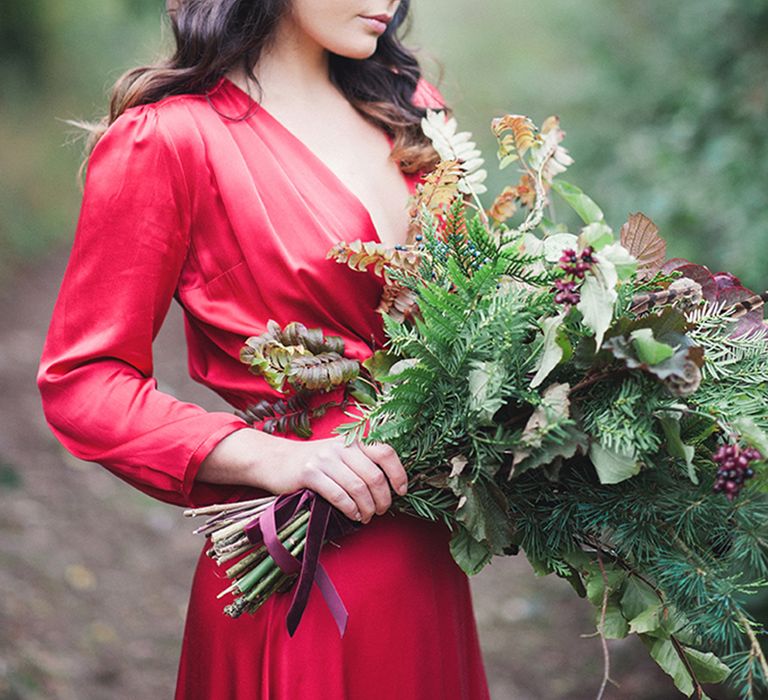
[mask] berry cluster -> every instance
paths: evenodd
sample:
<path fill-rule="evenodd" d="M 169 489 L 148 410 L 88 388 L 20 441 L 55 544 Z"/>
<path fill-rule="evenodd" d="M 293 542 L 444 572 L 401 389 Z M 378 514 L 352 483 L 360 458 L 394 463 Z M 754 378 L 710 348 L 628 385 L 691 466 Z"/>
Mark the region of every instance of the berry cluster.
<path fill-rule="evenodd" d="M 417 250 L 423 250 L 425 246 L 423 242 L 423 235 L 417 234 L 415 236 L 416 246 L 415 246 Z M 395 244 L 393 249 L 400 251 L 408 251 L 411 247 L 410 245 L 400 244 Z"/>
<path fill-rule="evenodd" d="M 574 249 L 566 249 L 560 259 L 560 268 L 566 273 L 563 277 L 555 281 L 555 302 L 559 304 L 574 305 L 579 303 L 580 297 L 577 287 L 579 283 L 584 277 L 586 272 L 590 270 L 595 261 L 593 256 L 594 250 L 590 247 L 586 247 L 579 255 Z"/>
<path fill-rule="evenodd" d="M 714 492 L 724 492 L 728 500 L 733 500 L 739 493 L 743 487 L 745 480 L 754 476 L 754 471 L 749 464 L 754 461 L 762 460 L 762 454 L 756 449 L 752 447 L 741 448 L 739 445 L 729 444 L 720 446 L 714 454 L 713 459 L 718 465 L 718 469 L 713 487 Z"/>
<path fill-rule="evenodd" d="M 475 259 L 470 262 L 470 267 L 474 269 L 479 269 L 483 265 L 491 262 L 490 258 L 486 256 L 470 241 L 467 247 L 467 252 Z"/>

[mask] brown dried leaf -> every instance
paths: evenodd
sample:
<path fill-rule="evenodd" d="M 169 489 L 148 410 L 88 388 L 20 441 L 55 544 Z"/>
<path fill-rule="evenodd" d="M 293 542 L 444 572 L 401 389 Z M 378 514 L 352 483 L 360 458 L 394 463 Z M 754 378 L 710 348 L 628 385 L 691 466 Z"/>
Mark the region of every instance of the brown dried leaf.
<path fill-rule="evenodd" d="M 459 195 L 458 184 L 462 174 L 460 161 L 453 160 L 449 161 L 441 161 L 438 165 L 424 180 L 417 188 L 418 194 L 411 209 L 411 216 L 416 216 L 424 206 L 432 213 L 449 207 L 455 198 Z"/>
<path fill-rule="evenodd" d="M 382 291 L 380 302 L 377 308 L 378 312 L 387 314 L 400 323 L 415 316 L 419 315 L 419 312 L 416 295 L 412 290 L 393 281 L 393 283 L 386 284 Z"/>
<path fill-rule="evenodd" d="M 384 266 L 391 264 L 399 251 L 394 250 L 374 241 L 363 242 L 358 239 L 350 242 L 340 242 L 333 246 L 326 254 L 326 258 L 333 258 L 337 262 L 348 265 L 353 270 L 362 272 L 373 264 L 375 273 L 381 276 Z"/>
<path fill-rule="evenodd" d="M 517 206 L 516 201 L 518 196 L 517 187 L 507 186 L 496 198 L 488 212 L 489 216 L 495 221 L 500 223 L 505 221 L 513 216 L 517 210 Z"/>
<path fill-rule="evenodd" d="M 642 277 L 652 277 L 662 266 L 666 257 L 666 242 L 658 234 L 658 228 L 650 218 L 639 212 L 631 215 L 626 223 L 622 226 L 620 234 L 620 242 L 638 261 L 638 274 Z"/>
<path fill-rule="evenodd" d="M 503 155 L 515 152 L 520 156 L 524 155 L 527 150 L 539 140 L 535 124 L 527 116 L 509 114 L 492 120 L 491 129 L 499 141 L 499 152 Z M 512 134 L 505 134 L 508 130 Z"/>
<path fill-rule="evenodd" d="M 527 174 L 523 174 L 517 186 L 516 185 L 517 195 L 521 204 L 526 207 L 531 208 L 535 206 L 537 198 L 535 184 L 532 178 Z"/>

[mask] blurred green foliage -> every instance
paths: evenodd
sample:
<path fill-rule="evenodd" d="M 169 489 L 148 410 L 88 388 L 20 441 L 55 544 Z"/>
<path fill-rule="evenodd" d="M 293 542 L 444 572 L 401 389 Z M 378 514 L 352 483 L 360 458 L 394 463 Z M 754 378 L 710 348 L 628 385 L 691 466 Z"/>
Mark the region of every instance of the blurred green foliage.
<path fill-rule="evenodd" d="M 139 62 L 152 60 L 162 49 L 163 35 L 161 19 L 162 2 L 149 0 L 1 0 L 0 5 L 0 275 L 15 265 L 46 254 L 56 242 L 66 245 L 74 230 L 80 197 L 77 174 L 82 154 L 82 131 L 66 123 L 67 119 L 96 119 L 105 112 L 107 89 L 123 70 Z"/>
<path fill-rule="evenodd" d="M 470 3 L 459 0 L 419 0 L 413 3 L 413 23 L 407 42 L 417 48 L 430 77 L 438 78 L 437 64 L 446 67 L 442 90 L 455 109 L 462 129 L 473 130 L 489 161 L 491 196 L 503 181 L 495 170 L 490 118 L 506 112 L 525 113 L 539 123 L 549 114 L 558 114 L 568 135 L 566 144 L 577 161 L 569 177 L 601 203 L 614 227 L 620 226 L 630 211 L 641 210 L 659 223 L 672 253 L 739 274 L 749 286 L 767 287 L 768 211 L 765 190 L 768 183 L 768 0 L 751 0 L 539 0 L 535 3 L 498 0 Z M 80 198 L 75 178 L 81 149 L 70 141 L 75 130 L 61 120 L 98 117 L 105 109 L 108 85 L 127 67 L 150 60 L 162 51 L 168 32 L 161 27 L 162 0 L 3 0 L 0 9 L 0 254 L 7 262 L 42 255 L 53 242 L 70 238 Z"/>
<path fill-rule="evenodd" d="M 672 253 L 741 275 L 745 284 L 761 289 L 768 287 L 768 6 L 767 0 L 600 0 L 468 3 L 421 0 L 415 4 L 416 24 L 425 45 L 445 66 L 444 92 L 456 108 L 461 127 L 475 132 L 489 161 L 493 160 L 492 140 L 488 128 L 491 116 L 508 112 L 529 114 L 538 124 L 549 114 L 558 114 L 568 135 L 565 144 L 577 161 L 567 176 L 601 203 L 613 227 L 619 227 L 631 211 L 641 210 L 658 223 Z"/>

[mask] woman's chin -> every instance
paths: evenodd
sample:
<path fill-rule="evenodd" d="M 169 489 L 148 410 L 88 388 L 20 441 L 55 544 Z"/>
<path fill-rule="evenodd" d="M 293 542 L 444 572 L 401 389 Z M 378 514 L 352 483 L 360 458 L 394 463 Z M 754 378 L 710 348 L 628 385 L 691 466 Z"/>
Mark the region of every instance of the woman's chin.
<path fill-rule="evenodd" d="M 345 43 L 331 49 L 333 53 L 347 58 L 361 60 L 369 58 L 376 52 L 378 36 L 374 35 L 368 35 Z"/>

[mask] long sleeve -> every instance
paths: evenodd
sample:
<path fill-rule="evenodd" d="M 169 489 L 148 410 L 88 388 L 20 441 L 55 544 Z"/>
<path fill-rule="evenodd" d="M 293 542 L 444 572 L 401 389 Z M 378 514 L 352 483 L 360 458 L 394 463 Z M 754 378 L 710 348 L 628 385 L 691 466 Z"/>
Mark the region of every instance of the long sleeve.
<path fill-rule="evenodd" d="M 58 440 L 76 457 L 99 463 L 130 484 L 159 499 L 176 504 L 197 504 L 222 498 L 222 488 L 194 482 L 199 465 L 219 440 L 248 424 L 232 414 L 208 411 L 159 391 L 153 374 L 152 343 L 169 309 L 189 246 L 192 199 L 175 147 L 159 120 L 163 116 L 152 105 L 130 109 L 115 121 L 94 149 L 89 164 L 82 205 L 72 250 L 45 343 L 37 379 L 47 422 Z"/>
<path fill-rule="evenodd" d="M 426 108 L 438 110 L 445 107 L 445 99 L 440 90 L 433 84 L 423 77 L 420 77 L 413 95 L 410 101 L 415 105 Z"/>

